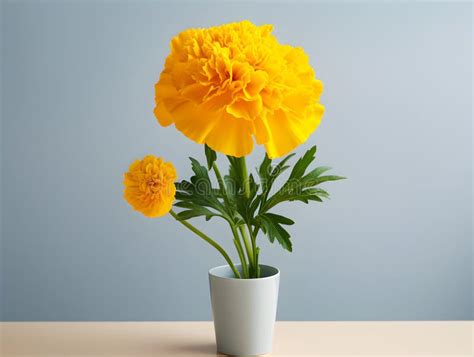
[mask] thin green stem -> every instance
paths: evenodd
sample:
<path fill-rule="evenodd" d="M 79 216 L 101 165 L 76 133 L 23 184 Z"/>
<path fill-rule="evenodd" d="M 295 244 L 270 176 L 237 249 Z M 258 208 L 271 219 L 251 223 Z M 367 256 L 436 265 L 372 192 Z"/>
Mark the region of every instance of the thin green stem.
<path fill-rule="evenodd" d="M 225 184 L 216 162 L 213 162 L 213 163 L 212 167 L 216 176 L 220 190 L 224 200 L 224 202 L 229 209 L 231 206 L 229 203 L 226 190 Z"/>
<path fill-rule="evenodd" d="M 235 227 L 231 223 L 231 229 L 234 236 L 234 244 L 237 250 L 242 266 L 242 271 L 244 278 L 249 278 L 249 274 L 247 262 L 244 253 L 240 240 L 240 238 L 237 231 Z"/>
<path fill-rule="evenodd" d="M 260 248 L 256 246 L 256 259 L 257 271 L 257 275 L 258 279 L 260 277 L 260 273 L 259 260 Z M 259 227 L 255 227 L 254 232 L 253 230 L 253 235 L 256 245 L 256 242 L 259 230 Z"/>
<path fill-rule="evenodd" d="M 262 277 L 261 276 L 261 273 L 260 266 L 259 264 L 257 270 L 258 278 Z M 257 258 L 259 262 L 260 256 L 260 249 L 258 246 L 257 251 Z"/>
<path fill-rule="evenodd" d="M 260 274 L 259 259 L 260 248 L 258 247 L 256 242 L 257 238 L 258 231 L 260 230 L 256 226 L 252 233 L 251 225 L 247 224 L 247 228 L 250 236 L 251 237 L 253 253 L 254 255 L 253 259 L 254 263 L 254 268 L 255 278 L 260 278 Z"/>
<path fill-rule="evenodd" d="M 253 257 L 253 261 L 255 265 L 258 264 L 257 261 L 257 253 L 256 238 L 252 233 L 252 232 L 251 228 L 249 224 L 246 224 L 251 241 L 252 247 Z"/>
<path fill-rule="evenodd" d="M 240 274 L 234 265 L 232 261 L 227 253 L 219 244 L 199 230 L 191 224 L 185 220 L 181 220 L 176 213 L 172 210 L 170 210 L 170 214 L 179 222 L 212 246 L 221 253 L 221 254 L 227 262 L 231 268 L 236 278 L 241 278 Z"/>

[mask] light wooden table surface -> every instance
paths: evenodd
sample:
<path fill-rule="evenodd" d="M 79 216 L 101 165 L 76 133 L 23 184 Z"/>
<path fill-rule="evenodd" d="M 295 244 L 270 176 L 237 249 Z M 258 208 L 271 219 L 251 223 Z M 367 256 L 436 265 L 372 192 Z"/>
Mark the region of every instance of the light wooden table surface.
<path fill-rule="evenodd" d="M 173 357 L 219 356 L 215 350 L 213 324 L 209 322 L 76 322 L 69 323 L 54 322 L 38 323 L 0 323 L 1 347 L 1 356 L 161 356 Z M 277 322 L 275 331 L 273 356 L 286 357 L 311 356 L 473 356 L 474 322 Z"/>

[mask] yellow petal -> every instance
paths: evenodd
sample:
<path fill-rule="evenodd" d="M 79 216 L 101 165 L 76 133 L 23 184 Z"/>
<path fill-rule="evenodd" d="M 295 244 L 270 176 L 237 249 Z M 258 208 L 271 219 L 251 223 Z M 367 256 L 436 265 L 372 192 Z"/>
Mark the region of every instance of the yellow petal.
<path fill-rule="evenodd" d="M 206 140 L 207 145 L 216 151 L 236 157 L 241 157 L 250 153 L 253 148 L 253 142 L 251 134 L 251 125 L 248 121 L 236 118 L 223 111 L 221 116 L 210 133 L 207 135 Z"/>
<path fill-rule="evenodd" d="M 171 114 L 167 109 L 163 101 L 157 101 L 156 105 L 154 109 L 154 114 L 161 126 L 168 126 L 173 123 L 173 118 Z"/>
<path fill-rule="evenodd" d="M 177 96 L 179 94 L 176 88 L 173 83 L 171 75 L 167 73 L 163 72 L 160 77 L 160 79 L 155 85 L 155 97 L 158 98 L 164 98 Z"/>
<path fill-rule="evenodd" d="M 266 118 L 258 117 L 253 122 L 254 128 L 254 135 L 256 139 L 257 144 L 262 144 L 267 143 L 270 137 L 270 134 L 267 121 Z"/>
<path fill-rule="evenodd" d="M 269 115 L 267 118 L 270 134 L 270 138 L 265 146 L 268 156 L 273 159 L 286 155 L 308 139 L 308 138 L 320 124 L 324 111 L 324 107 L 318 103 L 309 114 L 309 116 L 304 118 L 298 117 L 291 113 L 280 110 L 273 115 Z"/>
<path fill-rule="evenodd" d="M 197 109 L 195 104 L 191 102 L 186 102 L 174 109 L 174 115 L 176 128 L 189 138 L 199 144 L 203 144 L 209 132 L 211 132 L 218 121 L 217 113 L 210 112 L 203 109 L 201 110 Z"/>
<path fill-rule="evenodd" d="M 268 79 L 268 74 L 263 71 L 259 70 L 257 71 L 256 71 L 252 74 L 250 82 L 248 83 L 244 89 L 245 94 L 248 99 L 255 98 L 265 86 Z"/>
<path fill-rule="evenodd" d="M 247 120 L 251 120 L 259 115 L 262 109 L 262 100 L 259 96 L 253 100 L 239 99 L 230 105 L 228 105 L 226 109 L 228 113 L 238 118 L 242 118 Z"/>
<path fill-rule="evenodd" d="M 204 97 L 208 94 L 210 89 L 208 86 L 204 86 L 200 83 L 195 83 L 193 84 L 188 86 L 184 88 L 181 92 L 181 94 L 184 98 L 192 100 L 196 103 L 201 103 L 203 98 Z"/>

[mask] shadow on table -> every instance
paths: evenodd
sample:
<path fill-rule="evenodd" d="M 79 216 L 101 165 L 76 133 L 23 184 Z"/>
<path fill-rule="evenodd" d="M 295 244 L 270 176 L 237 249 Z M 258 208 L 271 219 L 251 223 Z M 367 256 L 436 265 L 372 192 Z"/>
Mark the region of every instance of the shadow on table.
<path fill-rule="evenodd" d="M 228 355 L 216 352 L 216 347 L 215 343 L 197 343 L 182 343 L 174 345 L 169 343 L 166 347 L 166 351 L 170 353 L 170 357 L 172 356 L 179 357 L 183 356 L 189 357 L 193 356 L 224 357 L 228 357 Z"/>
<path fill-rule="evenodd" d="M 167 344 L 166 349 L 170 354 L 170 356 L 210 356 L 214 357 L 219 356 L 227 356 L 216 352 L 216 347 L 215 343 L 197 343 L 195 342 L 191 343 L 181 342 L 175 345 L 173 344 Z"/>

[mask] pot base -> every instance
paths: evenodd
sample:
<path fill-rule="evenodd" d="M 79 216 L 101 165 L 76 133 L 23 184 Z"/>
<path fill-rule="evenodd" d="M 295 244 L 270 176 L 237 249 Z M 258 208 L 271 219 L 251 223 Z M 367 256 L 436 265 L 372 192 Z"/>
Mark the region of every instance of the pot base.
<path fill-rule="evenodd" d="M 271 356 L 271 352 L 261 354 L 247 355 L 233 355 L 222 353 L 224 352 L 217 351 L 217 355 L 220 356 L 238 357 L 260 357 Z"/>

